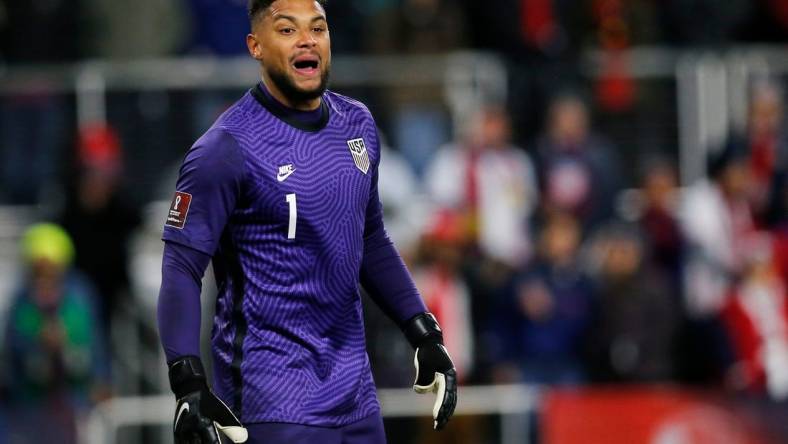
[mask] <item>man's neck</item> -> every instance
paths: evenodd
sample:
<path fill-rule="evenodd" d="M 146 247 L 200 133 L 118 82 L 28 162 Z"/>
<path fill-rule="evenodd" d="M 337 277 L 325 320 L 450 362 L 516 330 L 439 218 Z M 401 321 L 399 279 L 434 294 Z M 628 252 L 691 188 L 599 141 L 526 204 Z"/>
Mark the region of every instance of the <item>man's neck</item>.
<path fill-rule="evenodd" d="M 308 112 L 317 110 L 321 104 L 322 97 L 316 97 L 318 98 L 298 102 L 294 101 L 286 96 L 280 89 L 275 86 L 274 82 L 264 76 L 262 78 L 262 84 L 266 92 L 280 104 L 285 107 L 298 111 Z"/>
<path fill-rule="evenodd" d="M 318 108 L 308 111 L 301 111 L 287 106 L 275 98 L 262 81 L 250 91 L 256 100 L 271 113 L 281 120 L 294 127 L 308 131 L 316 131 L 323 128 L 327 124 L 329 116 L 329 109 L 324 101 L 321 101 Z"/>

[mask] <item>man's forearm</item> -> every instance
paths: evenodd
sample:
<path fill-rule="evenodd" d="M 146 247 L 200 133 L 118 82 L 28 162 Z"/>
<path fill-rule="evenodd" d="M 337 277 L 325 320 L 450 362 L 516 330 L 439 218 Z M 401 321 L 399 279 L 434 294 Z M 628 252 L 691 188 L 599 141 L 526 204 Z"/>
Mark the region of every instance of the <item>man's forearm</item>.
<path fill-rule="evenodd" d="M 158 302 L 158 322 L 161 341 L 165 352 L 168 363 L 182 356 L 199 356 L 200 322 L 201 309 L 200 304 L 201 278 L 210 260 L 210 256 L 196 250 L 171 242 L 165 242 L 162 266 L 162 282 Z"/>
<path fill-rule="evenodd" d="M 371 239 L 367 239 L 364 257 L 362 261 L 360 279 L 363 286 L 381 309 L 399 326 L 417 314 L 427 311 L 426 307 L 405 264 L 386 234 L 382 230 Z"/>

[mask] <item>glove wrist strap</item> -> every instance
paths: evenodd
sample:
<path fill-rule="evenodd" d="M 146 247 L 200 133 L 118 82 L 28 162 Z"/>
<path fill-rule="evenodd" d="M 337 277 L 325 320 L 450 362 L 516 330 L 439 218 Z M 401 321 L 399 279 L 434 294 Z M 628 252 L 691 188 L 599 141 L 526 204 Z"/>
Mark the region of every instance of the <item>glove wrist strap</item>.
<path fill-rule="evenodd" d="M 169 364 L 169 377 L 171 388 L 178 399 L 190 393 L 202 390 L 207 387 L 207 381 L 204 368 L 199 357 L 193 356 L 187 356 L 178 359 Z"/>
<path fill-rule="evenodd" d="M 427 342 L 435 342 L 443 345 L 443 338 L 442 331 L 433 315 L 428 312 L 423 312 L 413 317 L 404 324 L 403 331 L 406 337 L 412 346 L 416 348 Z"/>

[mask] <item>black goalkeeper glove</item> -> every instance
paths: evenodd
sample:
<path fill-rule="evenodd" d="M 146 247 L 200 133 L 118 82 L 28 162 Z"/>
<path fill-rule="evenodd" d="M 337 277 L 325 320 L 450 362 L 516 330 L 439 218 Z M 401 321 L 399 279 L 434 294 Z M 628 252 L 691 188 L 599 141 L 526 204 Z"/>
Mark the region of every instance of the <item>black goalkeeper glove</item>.
<path fill-rule="evenodd" d="M 436 400 L 433 408 L 434 430 L 440 430 L 445 426 L 454 412 L 457 400 L 456 370 L 443 344 L 442 332 L 432 313 L 422 313 L 412 318 L 403 326 L 403 330 L 408 340 L 415 349 L 414 363 L 416 370 L 416 377 L 413 388 L 418 393 L 436 393 Z"/>
<path fill-rule="evenodd" d="M 221 444 L 220 432 L 226 436 L 234 443 L 243 443 L 247 441 L 248 435 L 247 431 L 227 406 L 209 389 L 202 364 L 199 358 L 192 356 L 187 356 L 172 362 L 169 366 L 169 377 L 171 386 L 177 400 L 174 424 L 174 435 L 176 444 Z"/>

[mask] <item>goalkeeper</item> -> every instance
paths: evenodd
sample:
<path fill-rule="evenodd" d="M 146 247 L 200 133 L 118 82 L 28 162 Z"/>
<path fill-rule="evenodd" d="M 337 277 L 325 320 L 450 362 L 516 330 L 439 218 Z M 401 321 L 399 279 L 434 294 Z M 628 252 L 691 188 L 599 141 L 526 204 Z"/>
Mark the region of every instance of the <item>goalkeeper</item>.
<path fill-rule="evenodd" d="M 229 108 L 185 155 L 164 227 L 163 275 L 158 308 L 160 335 L 167 358 L 171 386 L 177 400 L 174 422 L 175 443 L 219 444 L 223 435 L 235 443 L 295 444 L 319 442 L 353 444 L 385 444 L 385 435 L 366 349 L 358 282 L 399 326 L 415 349 L 416 380 L 414 390 L 435 395 L 434 428 L 444 428 L 456 405 L 456 370 L 442 344 L 442 331 L 427 310 L 402 260 L 384 230 L 377 185 L 380 145 L 374 120 L 365 105 L 326 89 L 331 59 L 328 23 L 320 0 L 250 0 L 251 33 L 246 37 L 250 55 L 261 63 L 261 81 Z M 199 355 L 201 278 L 211 260 L 219 289 L 212 334 L 214 378 L 208 382 Z"/>

